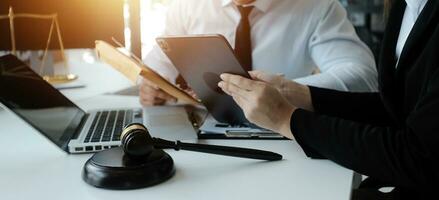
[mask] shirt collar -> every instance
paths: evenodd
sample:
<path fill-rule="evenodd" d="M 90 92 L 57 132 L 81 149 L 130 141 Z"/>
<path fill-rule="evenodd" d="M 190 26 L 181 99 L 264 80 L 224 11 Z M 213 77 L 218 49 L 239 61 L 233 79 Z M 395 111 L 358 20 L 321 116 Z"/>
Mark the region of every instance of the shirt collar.
<path fill-rule="evenodd" d="M 267 12 L 271 5 L 272 5 L 273 1 L 274 0 L 256 0 L 256 1 L 250 4 L 259 10 L 263 12 Z M 233 5 L 233 0 L 222 0 L 222 6 L 225 7 L 232 5 Z"/>
<path fill-rule="evenodd" d="M 405 0 L 408 7 L 412 12 L 415 12 L 418 16 L 419 14 L 419 12 L 420 14 L 422 10 L 425 5 L 426 4 L 428 0 Z"/>

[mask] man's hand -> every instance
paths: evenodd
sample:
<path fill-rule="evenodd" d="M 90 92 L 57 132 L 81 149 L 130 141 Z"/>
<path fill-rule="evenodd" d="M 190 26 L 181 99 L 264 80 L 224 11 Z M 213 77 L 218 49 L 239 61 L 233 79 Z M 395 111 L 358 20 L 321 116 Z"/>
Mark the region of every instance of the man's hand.
<path fill-rule="evenodd" d="M 228 74 L 222 74 L 221 77 L 222 81 L 217 85 L 224 90 L 223 91 L 231 96 L 242 109 L 245 115 L 249 121 L 260 126 L 277 132 L 288 138 L 293 139 L 290 127 L 290 119 L 293 112 L 295 111 L 296 107 L 290 104 L 280 93 L 275 87 L 270 86 L 270 84 L 260 81 L 251 80 L 240 76 Z"/>
<path fill-rule="evenodd" d="M 157 87 L 155 84 L 148 80 L 142 78 L 141 83 L 139 87 L 140 92 L 139 93 L 140 99 L 140 103 L 144 106 L 164 105 L 167 101 L 177 101 L 176 99 L 167 93 Z"/>
<path fill-rule="evenodd" d="M 286 79 L 281 75 L 274 75 L 270 74 L 260 71 L 251 71 L 249 73 L 252 78 L 259 81 L 265 82 L 269 84 L 273 87 L 277 89 L 285 99 L 287 99 L 289 103 L 296 106 L 310 111 L 314 110 L 312 103 L 310 91 L 308 86 L 299 84 L 299 83 Z"/>
<path fill-rule="evenodd" d="M 199 99 L 195 92 L 190 88 L 189 87 L 184 90 L 187 94 L 191 96 L 195 99 Z"/>

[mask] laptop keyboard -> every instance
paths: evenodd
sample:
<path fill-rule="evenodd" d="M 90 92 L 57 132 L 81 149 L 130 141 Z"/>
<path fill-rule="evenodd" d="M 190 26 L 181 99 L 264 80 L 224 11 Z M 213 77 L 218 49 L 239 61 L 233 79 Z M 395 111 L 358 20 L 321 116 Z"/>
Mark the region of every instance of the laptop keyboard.
<path fill-rule="evenodd" d="M 104 111 L 98 112 L 93 120 L 89 130 L 84 141 L 85 143 L 94 142 L 103 142 L 116 141 L 120 141 L 121 133 L 124 125 L 131 123 L 133 114 L 132 110 L 120 110 L 116 111 Z"/>

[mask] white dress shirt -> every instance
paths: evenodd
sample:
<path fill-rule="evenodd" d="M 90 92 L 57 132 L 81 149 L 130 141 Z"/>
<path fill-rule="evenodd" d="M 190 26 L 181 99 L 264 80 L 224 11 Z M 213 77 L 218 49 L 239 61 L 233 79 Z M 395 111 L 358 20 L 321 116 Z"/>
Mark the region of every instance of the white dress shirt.
<path fill-rule="evenodd" d="M 352 25 L 348 20 L 346 12 L 337 0 L 256 0 L 253 4 L 254 8 L 249 17 L 251 25 L 253 70 L 261 70 L 275 74 L 284 74 L 286 78 L 295 80 L 300 83 L 320 87 L 346 91 L 377 91 L 377 74 L 373 55 L 368 47 L 358 38 Z M 233 48 L 235 41 L 235 32 L 240 20 L 240 13 L 232 0 L 174 0 L 168 11 L 164 35 L 203 34 L 223 34 Z M 171 63 L 156 45 L 144 60 L 147 65 L 171 80 L 175 80 L 178 73 Z M 313 71 L 318 68 L 322 73 L 311 76 Z"/>
<path fill-rule="evenodd" d="M 419 16 L 428 1 L 429 0 L 405 0 L 407 5 L 404 15 L 396 48 L 396 58 L 399 60 L 400 57 L 406 42 L 409 36 L 411 31 Z"/>

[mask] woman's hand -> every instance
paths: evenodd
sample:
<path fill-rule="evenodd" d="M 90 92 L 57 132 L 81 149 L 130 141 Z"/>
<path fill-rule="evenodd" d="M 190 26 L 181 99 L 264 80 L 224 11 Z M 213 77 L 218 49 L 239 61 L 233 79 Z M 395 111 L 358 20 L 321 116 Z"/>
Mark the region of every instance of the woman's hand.
<path fill-rule="evenodd" d="M 314 109 L 312 104 L 310 91 L 308 86 L 299 84 L 299 83 L 286 79 L 285 79 L 283 75 L 274 75 L 270 74 L 260 71 L 250 71 L 249 74 L 254 80 L 258 80 L 269 84 L 274 87 L 287 99 L 289 103 L 298 107 L 306 110 L 313 111 Z"/>
<path fill-rule="evenodd" d="M 218 85 L 223 91 L 231 96 L 242 109 L 247 119 L 251 122 L 260 126 L 277 132 L 288 138 L 293 139 L 290 127 L 290 119 L 296 107 L 290 104 L 280 93 L 275 87 L 270 86 L 270 84 L 260 81 L 251 80 L 240 76 L 228 74 L 222 74 L 221 77 L 222 81 Z"/>
<path fill-rule="evenodd" d="M 282 93 L 287 84 L 288 80 L 284 78 L 284 75 L 281 75 L 277 74 L 277 75 L 266 73 L 262 71 L 256 70 L 252 71 L 249 71 L 249 74 L 253 80 L 259 80 L 268 83 L 273 87 L 274 87 L 280 91 Z"/>

